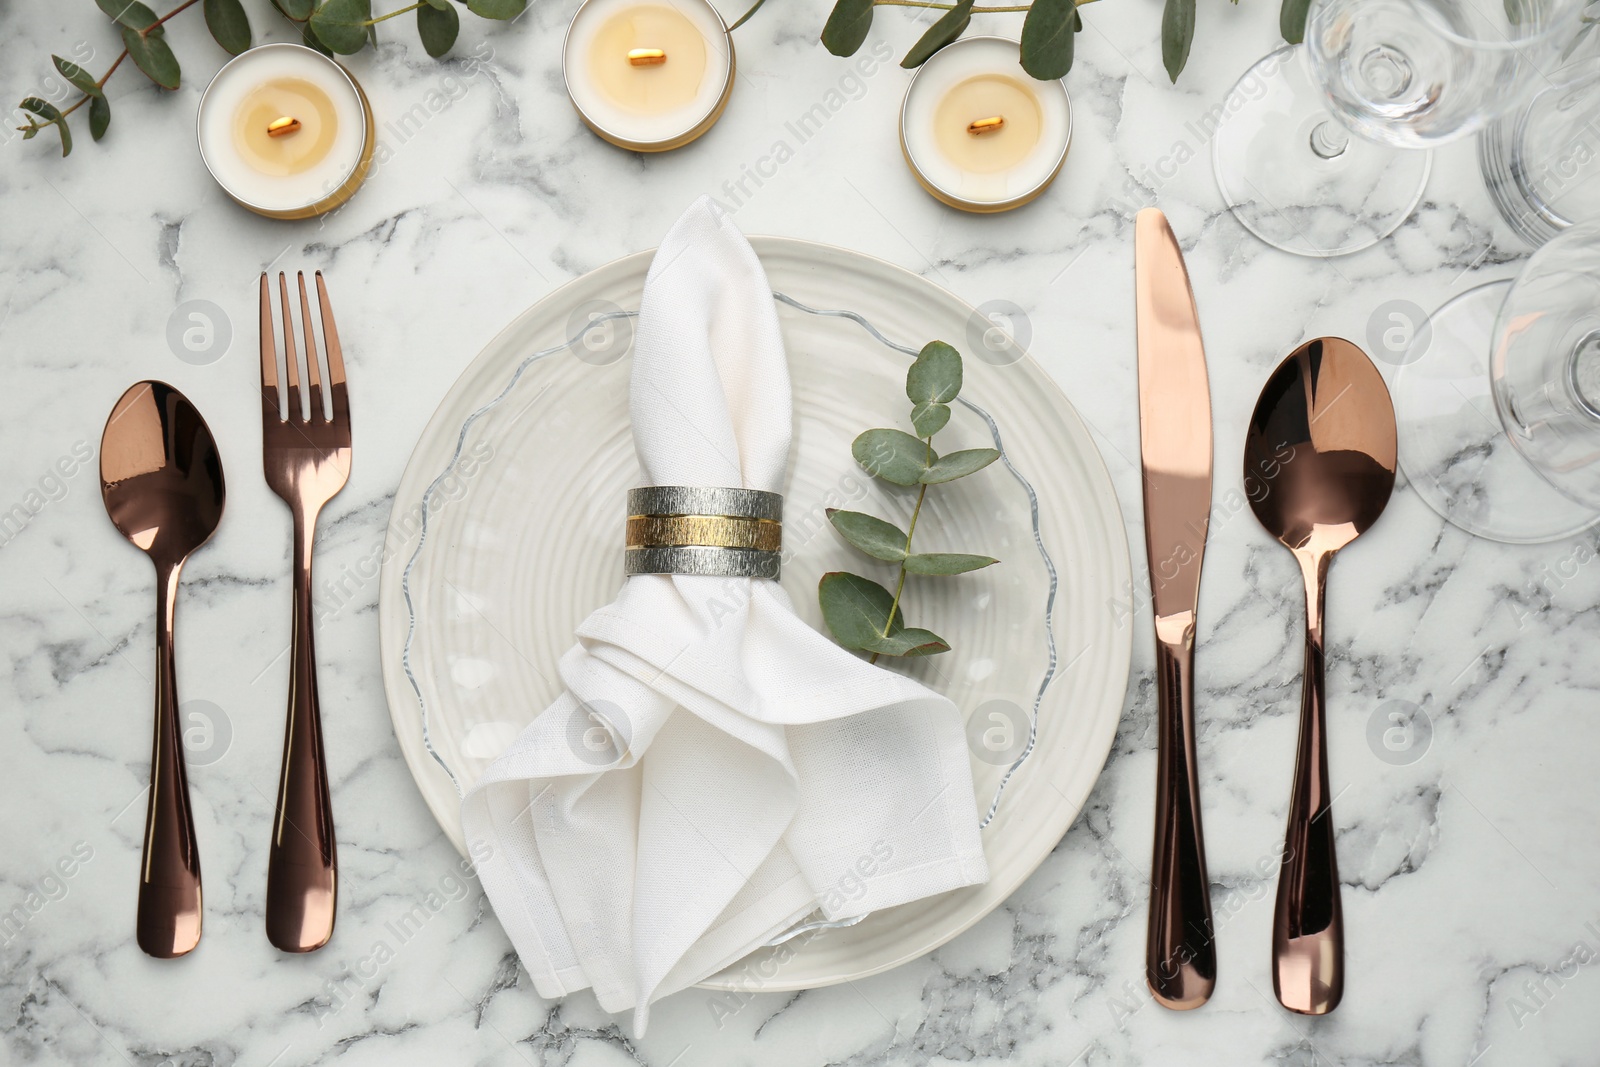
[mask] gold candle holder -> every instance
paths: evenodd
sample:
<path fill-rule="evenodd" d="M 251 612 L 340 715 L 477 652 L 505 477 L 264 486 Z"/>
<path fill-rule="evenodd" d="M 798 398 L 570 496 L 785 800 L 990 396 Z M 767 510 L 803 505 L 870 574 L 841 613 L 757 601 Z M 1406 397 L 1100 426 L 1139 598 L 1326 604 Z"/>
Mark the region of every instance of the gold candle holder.
<path fill-rule="evenodd" d="M 202 94 L 196 124 L 201 159 L 212 176 L 233 200 L 256 214 L 279 219 L 303 219 L 323 214 L 345 204 L 370 172 L 376 141 L 372 108 L 361 86 L 344 67 L 309 47 L 281 42 L 252 47 L 224 64 Z"/>
<path fill-rule="evenodd" d="M 1020 207 L 1041 195 L 1061 170 L 1070 147 L 1072 122 L 1070 98 L 1062 81 L 1041 82 L 1031 79 L 1019 68 L 1019 44 L 1006 38 L 990 36 L 961 39 L 935 53 L 913 76 L 902 104 L 899 134 L 904 159 L 920 185 L 943 204 L 974 213 L 996 213 Z"/>
<path fill-rule="evenodd" d="M 583 122 L 604 140 L 635 152 L 659 152 L 681 147 L 700 137 L 720 118 L 731 95 L 736 68 L 733 40 L 719 12 L 706 0 L 585 0 L 569 24 L 563 46 L 563 75 L 568 95 Z"/>

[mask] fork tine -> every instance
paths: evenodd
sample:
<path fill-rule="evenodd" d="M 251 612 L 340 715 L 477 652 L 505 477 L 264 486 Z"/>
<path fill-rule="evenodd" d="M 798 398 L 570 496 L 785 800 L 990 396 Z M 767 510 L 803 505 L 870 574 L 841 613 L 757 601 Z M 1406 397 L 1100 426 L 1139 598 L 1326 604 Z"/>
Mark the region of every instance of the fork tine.
<path fill-rule="evenodd" d="M 328 364 L 328 378 L 332 400 L 333 421 L 348 430 L 349 415 L 345 367 L 342 358 L 342 350 L 323 276 L 319 269 L 315 274 L 324 340 Z"/>
<path fill-rule="evenodd" d="M 268 274 L 264 271 L 260 277 L 260 364 L 263 419 L 282 421 L 277 372 L 277 355 L 273 335 L 271 292 Z"/>
<path fill-rule="evenodd" d="M 279 272 L 279 285 L 282 320 L 282 333 L 285 352 L 285 371 L 287 387 L 286 405 L 288 413 L 288 421 L 296 423 L 304 421 L 303 404 L 299 376 L 299 358 L 294 337 L 292 306 L 290 302 L 285 273 Z"/>
<path fill-rule="evenodd" d="M 320 360 L 313 330 L 311 312 L 303 270 L 297 274 L 300 303 L 300 313 L 304 336 L 304 345 L 306 357 L 306 380 L 309 397 L 310 418 L 312 422 L 326 421 L 320 371 Z"/>

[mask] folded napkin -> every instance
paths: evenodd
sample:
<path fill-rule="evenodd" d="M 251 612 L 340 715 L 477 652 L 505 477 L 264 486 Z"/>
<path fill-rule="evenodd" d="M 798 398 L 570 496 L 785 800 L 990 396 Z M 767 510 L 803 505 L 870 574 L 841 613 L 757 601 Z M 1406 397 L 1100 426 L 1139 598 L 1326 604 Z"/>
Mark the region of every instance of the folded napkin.
<path fill-rule="evenodd" d="M 591 986 L 606 1011 L 635 1010 L 635 1029 L 644 1032 L 649 1003 L 717 972 L 816 910 L 830 920 L 854 916 L 987 880 L 962 722 L 952 702 L 902 675 L 868 664 L 801 622 L 777 581 L 645 574 L 626 579 L 614 603 L 589 615 L 558 667 L 566 691 L 523 731 L 464 797 L 463 824 L 487 895 L 541 996 L 553 999 Z M 643 484 L 745 488 L 782 493 L 791 433 L 790 383 L 771 290 L 752 248 L 724 213 L 702 196 L 674 226 L 651 263 L 638 319 L 631 378 L 631 413 Z M 624 537 L 619 499 L 617 539 Z"/>

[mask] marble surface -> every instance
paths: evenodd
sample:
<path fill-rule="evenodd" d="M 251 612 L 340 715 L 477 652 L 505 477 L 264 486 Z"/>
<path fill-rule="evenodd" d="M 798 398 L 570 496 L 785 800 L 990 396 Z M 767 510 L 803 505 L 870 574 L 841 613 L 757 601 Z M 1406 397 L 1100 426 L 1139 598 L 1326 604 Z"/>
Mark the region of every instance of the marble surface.
<path fill-rule="evenodd" d="M 0 426 L 0 649 L 0 809 L 0 1058 L 8 1063 L 240 1065 L 442 1063 L 601 1065 L 1110 1064 L 1593 1065 L 1600 1027 L 1600 850 L 1594 846 L 1600 573 L 1593 538 L 1511 549 L 1451 529 L 1402 486 L 1381 523 L 1336 566 L 1330 600 L 1331 755 L 1348 932 L 1349 993 L 1336 1015 L 1307 1021 L 1274 1005 L 1267 966 L 1275 852 L 1282 837 L 1298 703 L 1301 609 L 1293 561 L 1243 512 L 1213 528 L 1201 605 L 1200 745 L 1221 977 L 1210 1005 L 1182 1016 L 1153 1006 L 1140 981 L 1155 757 L 1149 612 L 1139 611 L 1127 708 L 1111 757 L 1081 819 L 1006 906 L 935 954 L 868 981 L 799 994 L 755 994 L 730 1015 L 693 989 L 660 1004 L 643 1040 L 581 996 L 551 1004 L 534 995 L 489 908 L 419 798 L 394 741 L 379 679 L 374 568 L 394 487 L 421 426 L 458 371 L 513 315 L 553 287 L 616 256 L 652 246 L 696 193 L 718 195 L 745 229 L 844 244 L 909 267 L 975 303 L 1004 297 L 1027 310 L 1034 350 L 1096 431 L 1141 559 L 1131 287 L 1131 211 L 1153 200 L 1166 209 L 1187 250 L 1211 358 L 1220 493 L 1238 487 L 1243 424 L 1268 369 L 1302 338 L 1330 332 L 1364 340 L 1376 309 L 1396 298 L 1429 308 L 1477 283 L 1512 276 L 1525 253 L 1483 193 L 1470 145 L 1441 150 L 1423 207 L 1391 240 L 1334 263 L 1292 259 L 1246 235 L 1219 202 L 1199 121 L 1254 59 L 1276 46 L 1276 4 L 1204 4 L 1190 68 L 1174 88 L 1160 71 L 1157 0 L 1117 0 L 1090 8 L 1071 79 L 1078 128 L 1068 167 L 1044 199 L 1005 217 L 965 217 L 930 200 L 902 166 L 893 130 L 907 74 L 889 61 L 861 76 L 816 43 L 825 5 L 773 3 L 738 33 L 739 83 L 725 118 L 697 145 L 653 159 L 618 152 L 584 130 L 561 93 L 558 41 L 574 0 L 546 0 L 511 27 L 466 17 L 455 60 L 430 61 L 404 24 L 351 64 L 375 101 L 389 158 L 348 208 L 320 222 L 270 223 L 235 209 L 209 182 L 192 145 L 199 89 L 222 59 L 191 14 L 168 26 L 186 78 L 172 95 L 123 70 L 109 83 L 117 118 L 107 139 L 61 159 L 44 139 L 0 149 L 0 358 L 6 382 Z M 256 474 L 254 275 L 266 266 L 322 268 L 335 278 L 361 435 L 353 477 L 321 526 L 321 680 L 345 884 L 335 942 L 305 958 L 276 954 L 259 930 L 290 621 L 287 516 Z M 159 376 L 185 389 L 217 429 L 231 479 L 228 518 L 188 569 L 182 608 L 181 691 L 210 717 L 189 758 L 208 889 L 205 944 L 177 964 L 146 959 L 131 939 L 147 763 L 153 635 L 149 568 L 104 520 L 93 458 L 105 412 L 127 383 Z M 0 83 L 8 102 L 48 88 L 48 53 L 91 49 L 96 71 L 114 55 L 112 34 L 91 4 L 0 2 Z M 232 328 L 204 363 L 166 338 L 197 301 L 212 302 Z M 898 55 L 919 30 L 911 12 L 885 9 L 863 54 Z M 1390 710 L 1431 725 L 1397 753 L 1380 737 Z M 803 142 L 784 124 L 820 102 L 829 117 Z M 1018 15 L 987 15 L 979 29 L 1016 34 Z"/>

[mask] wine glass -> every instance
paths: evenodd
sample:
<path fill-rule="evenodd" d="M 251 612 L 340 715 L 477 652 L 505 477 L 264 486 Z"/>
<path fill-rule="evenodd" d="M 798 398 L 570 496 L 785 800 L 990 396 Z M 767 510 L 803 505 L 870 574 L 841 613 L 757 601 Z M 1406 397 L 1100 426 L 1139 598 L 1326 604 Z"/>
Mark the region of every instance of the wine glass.
<path fill-rule="evenodd" d="M 1520 108 L 1499 118 L 1483 130 L 1478 143 L 1479 163 L 1488 189 L 1502 216 L 1520 236 L 1536 247 L 1571 225 L 1600 218 L 1600 58 L 1563 67 Z"/>
<path fill-rule="evenodd" d="M 1528 543 L 1567 538 L 1600 521 L 1600 223 L 1573 225 L 1534 253 L 1515 282 L 1497 282 L 1466 292 L 1437 310 L 1401 357 L 1395 392 L 1400 429 L 1400 461 L 1414 490 L 1445 518 L 1476 535 L 1503 542 Z"/>
<path fill-rule="evenodd" d="M 1522 102 L 1576 32 L 1585 0 L 1313 0 L 1307 16 L 1304 47 L 1279 48 L 1247 71 L 1227 99 L 1213 146 L 1213 163 L 1221 195 L 1244 226 L 1273 246 L 1295 254 L 1326 257 L 1350 253 L 1374 245 L 1408 218 L 1421 197 L 1431 166 L 1430 146 L 1467 136 Z"/>

